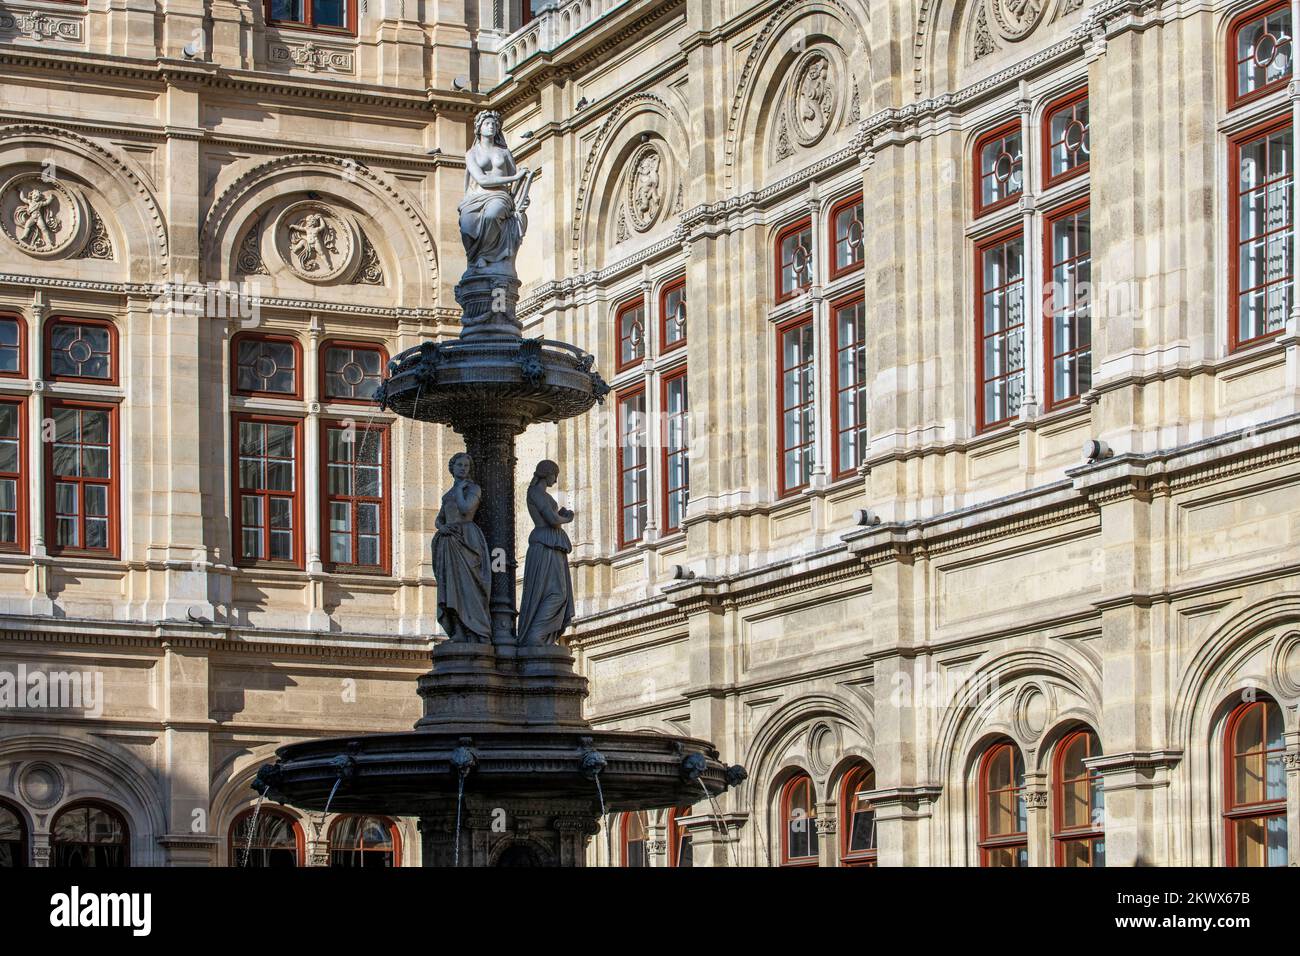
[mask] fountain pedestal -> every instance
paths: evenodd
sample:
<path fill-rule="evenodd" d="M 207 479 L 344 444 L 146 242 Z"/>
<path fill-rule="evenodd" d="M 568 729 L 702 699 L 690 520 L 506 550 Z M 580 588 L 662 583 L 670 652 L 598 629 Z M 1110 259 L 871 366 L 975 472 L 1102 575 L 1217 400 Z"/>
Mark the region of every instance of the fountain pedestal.
<path fill-rule="evenodd" d="M 586 679 L 574 673 L 572 656 L 566 648 L 553 646 L 511 648 L 517 653 L 505 658 L 498 657 L 492 645 L 440 643 L 439 644 L 433 651 L 433 669 L 418 680 L 418 692 L 424 702 L 424 715 L 416 724 L 417 730 L 438 729 L 450 732 L 470 732 L 492 728 L 518 727 L 591 730 L 582 716 L 582 704 L 588 693 Z"/>

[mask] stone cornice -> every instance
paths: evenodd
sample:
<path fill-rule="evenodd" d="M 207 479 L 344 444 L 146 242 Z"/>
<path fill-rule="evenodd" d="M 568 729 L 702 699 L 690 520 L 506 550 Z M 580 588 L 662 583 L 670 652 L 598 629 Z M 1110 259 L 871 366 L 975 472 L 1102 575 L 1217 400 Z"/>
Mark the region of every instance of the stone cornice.
<path fill-rule="evenodd" d="M 302 98 L 324 102 L 344 102 L 391 110 L 459 114 L 469 117 L 484 104 L 484 94 L 432 89 L 400 91 L 380 85 L 334 79 L 328 81 L 259 71 L 230 69 L 210 63 L 170 59 L 147 60 L 87 53 L 78 50 L 6 46 L 0 49 L 0 65 L 71 73 L 79 77 L 105 77 L 169 86 L 200 86 L 215 90 L 229 90 L 279 99 Z"/>

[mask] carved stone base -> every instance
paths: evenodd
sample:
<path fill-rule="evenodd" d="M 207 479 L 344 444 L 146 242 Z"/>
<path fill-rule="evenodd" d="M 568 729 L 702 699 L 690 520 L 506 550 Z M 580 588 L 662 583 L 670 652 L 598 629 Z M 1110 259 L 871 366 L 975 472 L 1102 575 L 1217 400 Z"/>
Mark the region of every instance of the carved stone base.
<path fill-rule="evenodd" d="M 487 339 L 519 339 L 522 335 L 522 326 L 516 314 L 521 284 L 517 277 L 501 274 L 484 273 L 472 275 L 467 274 L 455 288 L 455 299 L 462 309 L 462 327 L 460 338 L 467 341 Z"/>
<path fill-rule="evenodd" d="M 418 692 L 424 701 L 425 714 L 415 728 L 458 732 L 484 728 L 535 727 L 562 729 L 583 729 L 589 726 L 582 716 L 582 703 L 587 693 L 587 681 L 573 672 L 573 656 L 563 647 L 518 647 L 515 657 L 499 658 L 490 645 L 442 643 L 433 650 L 433 669 L 418 680 Z"/>
<path fill-rule="evenodd" d="M 585 848 L 590 838 L 599 831 L 599 820 L 590 800 L 576 799 L 554 800 L 492 800 L 475 795 L 467 789 L 460 811 L 459 854 L 457 858 L 456 800 L 452 798 L 419 820 L 423 849 L 422 864 L 427 867 L 494 867 L 498 866 L 577 867 L 585 865 Z"/>

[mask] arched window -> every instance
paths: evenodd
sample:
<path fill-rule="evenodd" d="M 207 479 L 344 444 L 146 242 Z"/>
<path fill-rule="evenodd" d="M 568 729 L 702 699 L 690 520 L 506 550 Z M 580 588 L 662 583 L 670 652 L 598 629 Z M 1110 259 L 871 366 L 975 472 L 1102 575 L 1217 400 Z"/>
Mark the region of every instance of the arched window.
<path fill-rule="evenodd" d="M 85 867 L 108 868 L 127 867 L 129 860 L 129 832 L 125 820 L 119 812 L 105 805 L 85 803 L 68 806 L 56 816 L 51 827 L 51 863 L 52 867 L 81 868 Z"/>
<path fill-rule="evenodd" d="M 1057 747 L 1053 764 L 1055 806 L 1054 815 L 1055 863 L 1063 867 L 1103 867 L 1105 862 L 1103 799 L 1100 774 L 1087 768 L 1083 760 L 1102 754 L 1098 738 L 1091 730 L 1079 730 L 1066 736 Z"/>
<path fill-rule="evenodd" d="M 783 866 L 815 866 L 818 862 L 819 847 L 816 826 L 816 807 L 814 787 L 807 774 L 799 774 L 788 781 L 781 793 L 782 847 L 781 862 Z"/>
<path fill-rule="evenodd" d="M 0 868 L 17 868 L 27 866 L 27 831 L 23 817 L 17 810 L 0 802 Z"/>
<path fill-rule="evenodd" d="M 622 861 L 624 867 L 648 867 L 648 817 L 645 811 L 624 814 L 622 821 L 622 844 L 623 850 Z"/>
<path fill-rule="evenodd" d="M 1294 50 L 1292 42 L 1291 8 L 1286 0 L 1270 3 L 1266 2 L 1238 16 L 1230 26 L 1228 41 L 1228 61 L 1230 73 L 1228 80 L 1229 110 L 1281 88 L 1292 74 Z"/>
<path fill-rule="evenodd" d="M 1286 783 L 1284 765 L 1283 717 L 1280 707 L 1268 697 L 1237 706 L 1227 721 L 1225 739 L 1225 795 L 1226 855 L 1229 866 L 1287 866 L 1288 838 L 1286 822 Z"/>
<path fill-rule="evenodd" d="M 1027 840 L 1027 820 L 1025 796 L 1025 771 L 1023 758 L 1018 748 L 1009 741 L 991 746 L 986 752 L 979 767 L 980 817 L 980 846 L 981 865 L 988 867 L 1024 867 L 1028 865 Z"/>
<path fill-rule="evenodd" d="M 258 812 L 246 810 L 237 817 L 230 828 L 229 845 L 229 858 L 233 867 L 278 868 L 302 866 L 303 838 L 301 828 L 288 813 L 264 807 Z M 250 843 L 250 832 L 253 826 L 256 817 L 256 830 Z"/>
<path fill-rule="evenodd" d="M 686 817 L 692 813 L 692 807 L 680 807 L 670 810 L 668 817 L 669 847 L 669 867 L 676 867 L 687 868 L 693 867 L 693 854 L 692 839 L 690 833 L 678 822 L 679 818 Z"/>
<path fill-rule="evenodd" d="M 400 844 L 395 824 L 386 818 L 371 816 L 344 816 L 335 821 L 329 833 L 330 867 L 349 868 L 393 867 L 400 866 Z"/>
<path fill-rule="evenodd" d="M 866 795 L 876 787 L 874 769 L 865 764 L 849 772 L 842 787 L 839 828 L 842 835 L 841 863 L 846 866 L 876 866 L 877 850 L 874 807 Z"/>

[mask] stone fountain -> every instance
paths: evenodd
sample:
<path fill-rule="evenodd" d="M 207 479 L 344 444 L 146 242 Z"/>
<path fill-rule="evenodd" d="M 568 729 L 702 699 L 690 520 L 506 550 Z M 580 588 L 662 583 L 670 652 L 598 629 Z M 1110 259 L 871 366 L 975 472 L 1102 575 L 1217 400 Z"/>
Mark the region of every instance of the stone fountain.
<path fill-rule="evenodd" d="M 458 212 L 469 265 L 455 293 L 463 312 L 458 341 L 423 344 L 396 357 L 376 398 L 382 406 L 413 420 L 451 426 L 464 440 L 467 453 L 452 458 L 452 487 L 444 497 L 433 547 L 440 622 L 448 637 L 432 649 L 432 669 L 417 682 L 424 714 L 411 732 L 308 741 L 279 748 L 276 761 L 260 768 L 253 787 L 264 797 L 311 811 L 334 811 L 419 817 L 425 866 L 582 866 L 588 839 L 600 831 L 602 814 L 709 803 L 745 778 L 742 768 L 723 766 L 711 743 L 667 734 L 595 731 L 581 714 L 588 687 L 561 639 L 573 612 L 564 526 L 574 518 L 545 491 L 560 475 L 555 462 L 540 463 L 527 493 L 534 524 L 525 570 L 523 619 L 516 604 L 515 439 L 533 423 L 556 422 L 586 413 L 609 392 L 590 355 L 566 343 L 524 338 L 516 313 L 520 285 L 514 263 L 527 226 L 531 172 L 518 169 L 501 133 L 499 115 L 488 112 L 477 117 L 474 143 L 467 156 L 467 189 Z"/>

